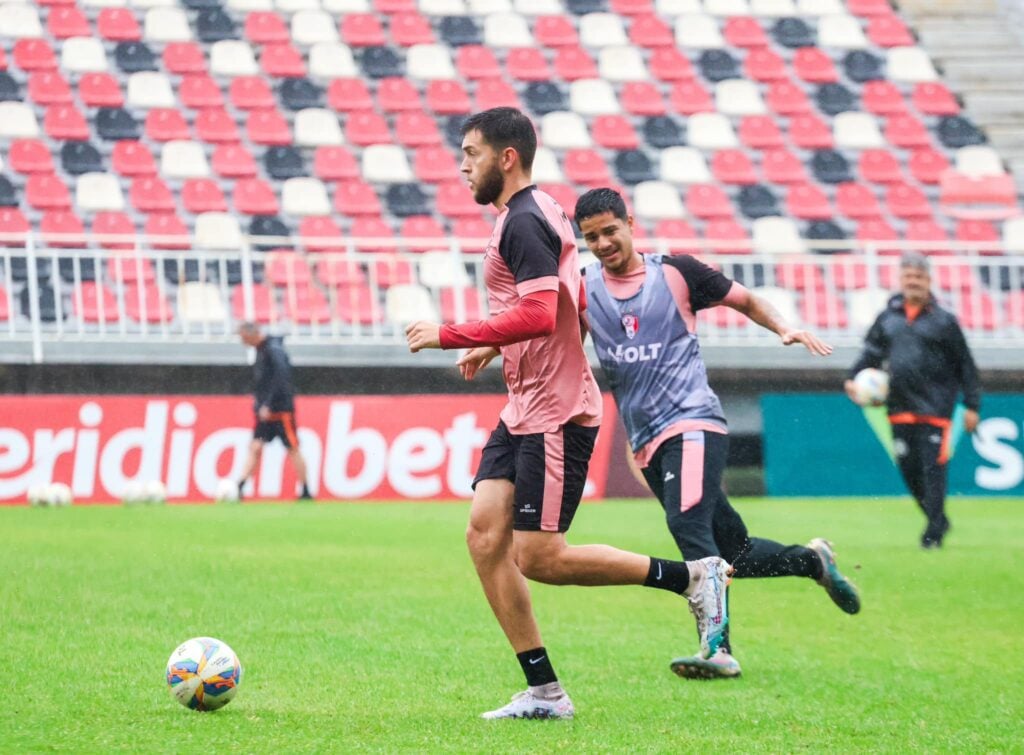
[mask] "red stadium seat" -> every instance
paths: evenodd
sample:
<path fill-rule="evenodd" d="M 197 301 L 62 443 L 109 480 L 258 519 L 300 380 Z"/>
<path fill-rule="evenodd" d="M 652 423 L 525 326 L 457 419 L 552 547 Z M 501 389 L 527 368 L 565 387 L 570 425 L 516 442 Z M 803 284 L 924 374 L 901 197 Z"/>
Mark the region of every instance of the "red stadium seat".
<path fill-rule="evenodd" d="M 927 147 L 932 143 L 928 130 L 921 121 L 911 115 L 896 115 L 889 118 L 884 129 L 884 135 L 887 141 L 894 146 L 906 149 L 920 147 Z"/>
<path fill-rule="evenodd" d="M 44 116 L 43 127 L 46 134 L 52 139 L 64 141 L 85 141 L 89 139 L 90 131 L 84 116 L 72 105 L 55 105 L 48 108 Z"/>
<path fill-rule="evenodd" d="M 748 147 L 755 149 L 763 149 L 778 148 L 784 146 L 784 138 L 775 119 L 771 116 L 763 116 L 756 115 L 744 117 L 741 121 L 738 131 L 738 136 L 741 142 Z"/>
<path fill-rule="evenodd" d="M 401 259 L 395 255 L 387 253 L 381 253 L 378 258 L 370 264 L 370 280 L 375 281 L 378 288 L 389 288 L 396 285 L 403 285 L 415 282 L 415 275 L 412 265 L 409 261 Z"/>
<path fill-rule="evenodd" d="M 461 81 L 436 80 L 428 83 L 426 90 L 426 98 L 427 108 L 435 113 L 444 115 L 453 114 L 463 114 L 471 112 L 471 105 L 469 96 Z"/>
<path fill-rule="evenodd" d="M 652 0 L 611 0 L 611 6 L 610 10 L 614 13 L 625 16 L 639 16 L 651 14 L 654 10 Z"/>
<path fill-rule="evenodd" d="M 146 213 L 171 213 L 175 211 L 175 204 L 173 196 L 170 190 L 161 178 L 154 176 L 146 176 L 133 179 L 129 191 L 129 201 L 136 210 Z"/>
<path fill-rule="evenodd" d="M 832 263 L 829 267 L 835 287 L 841 291 L 862 289 L 869 286 L 869 272 L 867 264 L 857 255 L 845 253 L 831 256 Z"/>
<path fill-rule="evenodd" d="M 56 70 L 58 66 L 58 61 L 51 46 L 47 41 L 39 39 L 19 39 L 13 46 L 13 58 L 15 65 L 23 71 L 28 72 L 44 70 Z"/>
<path fill-rule="evenodd" d="M 896 241 L 900 239 L 899 235 L 893 227 L 884 220 L 878 219 L 869 219 L 860 222 L 857 227 L 855 237 L 860 242 L 875 242 Z M 881 254 L 900 254 L 898 250 L 887 249 L 883 248 L 878 250 Z"/>
<path fill-rule="evenodd" d="M 323 283 L 331 288 L 361 284 L 365 284 L 366 277 L 360 264 L 351 257 L 345 254 L 328 254 L 320 259 L 316 265 L 316 276 Z"/>
<path fill-rule="evenodd" d="M 287 121 L 281 114 L 274 110 L 251 112 L 247 119 L 246 129 L 249 140 L 256 144 L 267 146 L 277 146 L 290 145 L 292 141 L 292 135 Z"/>
<path fill-rule="evenodd" d="M 750 50 L 744 62 L 744 70 L 746 77 L 761 82 L 770 82 L 788 79 L 788 69 L 785 61 L 781 56 L 767 48 Z"/>
<path fill-rule="evenodd" d="M 83 223 L 74 213 L 64 209 L 45 212 L 39 222 L 40 239 L 49 247 L 62 248 L 79 248 L 85 246 L 86 242 Z"/>
<path fill-rule="evenodd" d="M 481 45 L 465 45 L 458 47 L 455 58 L 455 64 L 460 77 L 470 81 L 483 79 L 500 78 L 503 70 L 493 52 L 488 48 Z"/>
<path fill-rule="evenodd" d="M 746 153 L 740 150 L 719 150 L 711 160 L 711 169 L 715 179 L 721 183 L 740 185 L 756 183 L 758 180 L 754 165 Z"/>
<path fill-rule="evenodd" d="M 302 218 L 300 222 L 298 232 L 303 245 L 309 253 L 321 252 L 341 252 L 346 250 L 346 245 L 343 240 L 342 230 L 330 216 L 308 216 Z"/>
<path fill-rule="evenodd" d="M 0 47 L 0 71 L 6 71 L 8 65 L 7 60 L 7 56 L 6 52 L 4 48 Z"/>
<path fill-rule="evenodd" d="M 885 16 L 890 15 L 894 12 L 889 0 L 846 0 L 847 10 L 854 15 L 867 17 L 876 16 Z"/>
<path fill-rule="evenodd" d="M 735 16 L 727 19 L 723 29 L 723 34 L 726 41 L 731 47 L 746 48 L 763 48 L 769 46 L 769 40 L 762 27 L 755 18 L 744 16 Z"/>
<path fill-rule="evenodd" d="M 285 43 L 290 42 L 290 34 L 287 26 L 281 16 L 272 12 L 259 11 L 248 13 L 244 23 L 244 35 L 252 44 L 262 44 Z"/>
<path fill-rule="evenodd" d="M 790 122 L 789 131 L 789 136 L 794 145 L 802 148 L 811 150 L 830 149 L 833 145 L 833 138 L 832 131 L 826 123 L 814 114 L 807 114 L 794 117 Z"/>
<path fill-rule="evenodd" d="M 813 109 L 808 97 L 802 88 L 795 84 L 789 79 L 772 82 L 768 89 L 765 99 L 768 109 L 779 115 L 788 116 L 809 113 Z"/>
<path fill-rule="evenodd" d="M 866 31 L 869 40 L 878 47 L 891 47 L 912 46 L 916 44 L 914 36 L 900 18 L 894 14 L 880 15 L 870 19 Z"/>
<path fill-rule="evenodd" d="M 284 287 L 305 287 L 311 284 L 313 277 L 308 261 L 303 255 L 288 251 L 273 251 L 266 254 L 264 273 L 266 280 L 275 286 Z"/>
<path fill-rule="evenodd" d="M 695 73 L 691 62 L 682 52 L 673 46 L 656 48 L 652 53 L 649 60 L 649 71 L 655 79 L 666 82 L 691 81 L 695 78 Z"/>
<path fill-rule="evenodd" d="M 830 219 L 835 213 L 825 193 L 817 187 L 810 184 L 795 184 L 789 187 L 786 197 L 786 210 L 789 215 L 803 220 L 819 220 Z"/>
<path fill-rule="evenodd" d="M 153 248 L 167 250 L 188 249 L 192 246 L 188 229 L 182 221 L 172 212 L 148 215 L 144 225 L 144 233 Z"/>
<path fill-rule="evenodd" d="M 363 216 L 354 219 L 349 235 L 354 240 L 356 251 L 364 253 L 393 252 L 396 248 L 393 230 L 389 224 L 379 216 Z"/>
<path fill-rule="evenodd" d="M 930 218 L 932 214 L 931 204 L 924 192 L 913 186 L 903 183 L 897 183 L 888 187 L 886 193 L 886 204 L 890 213 L 896 217 L 904 219 L 923 218 Z"/>
<path fill-rule="evenodd" d="M 988 242 L 992 242 L 990 246 L 984 246 L 978 249 L 978 253 L 985 255 L 998 255 L 1002 253 L 1000 246 L 1001 235 L 998 229 L 990 222 L 983 220 L 966 219 L 968 220 L 958 220 L 955 231 L 955 239 L 960 242 L 964 242 L 974 245 Z"/>
<path fill-rule="evenodd" d="M 537 16 L 534 21 L 534 36 L 538 44 L 545 47 L 577 46 L 580 42 L 574 25 L 567 17 L 559 15 Z"/>
<path fill-rule="evenodd" d="M 545 183 L 537 185 L 540 190 L 550 195 L 562 208 L 570 218 L 574 215 L 576 203 L 578 199 L 578 195 L 575 189 L 567 183 Z"/>
<path fill-rule="evenodd" d="M 388 144 L 393 142 L 386 120 L 381 116 L 372 112 L 361 112 L 350 114 L 346 124 L 346 137 L 347 141 L 358 146 L 366 146 L 374 144 Z"/>
<path fill-rule="evenodd" d="M 409 80 L 403 77 L 390 77 L 379 80 L 377 88 L 377 102 L 381 110 L 387 113 L 391 113 L 410 110 L 421 111 L 422 107 L 418 90 Z"/>
<path fill-rule="evenodd" d="M 712 97 L 702 84 L 694 80 L 682 80 L 673 84 L 670 94 L 670 103 L 674 112 L 684 115 L 691 115 L 702 112 L 715 112 L 716 108 Z"/>
<path fill-rule="evenodd" d="M 627 82 L 623 86 L 620 96 L 621 103 L 624 110 L 631 115 L 648 116 L 657 116 L 666 114 L 665 102 L 658 87 L 651 82 Z"/>
<path fill-rule="evenodd" d="M 290 44 L 265 44 L 259 59 L 260 67 L 269 76 L 277 78 L 297 78 L 306 76 L 306 67 L 302 54 Z"/>
<path fill-rule="evenodd" d="M 118 308 L 117 297 L 106 285 L 92 281 L 84 281 L 76 286 L 72 294 L 72 309 L 74 316 L 83 322 L 91 324 L 102 323 L 116 323 L 120 318 Z"/>
<path fill-rule="evenodd" d="M 276 322 L 280 317 L 276 303 L 273 289 L 261 283 L 254 283 L 251 288 L 252 296 L 252 312 L 248 314 L 245 307 L 245 291 L 243 286 L 237 285 L 232 288 L 231 295 L 231 306 L 232 316 L 238 321 L 254 321 L 258 323 L 265 324 Z"/>
<path fill-rule="evenodd" d="M 111 163 L 114 170 L 119 174 L 126 177 L 153 176 L 157 174 L 158 170 L 156 162 L 148 146 L 143 142 L 127 140 L 122 140 L 115 143 L 111 155 Z"/>
<path fill-rule="evenodd" d="M 241 178 L 252 177 L 257 174 L 257 167 L 253 156 L 244 146 L 237 144 L 222 144 L 215 149 L 211 157 L 211 166 L 215 174 L 225 178 Z"/>
<path fill-rule="evenodd" d="M 942 175 L 950 166 L 949 162 L 944 154 L 929 147 L 912 152 L 908 161 L 908 165 L 911 175 L 918 181 L 925 184 L 939 184 Z"/>
<path fill-rule="evenodd" d="M 0 245 L 12 246 L 20 246 L 24 244 L 25 238 L 30 229 L 28 221 L 19 209 L 8 207 L 0 207 Z"/>
<path fill-rule="evenodd" d="M 523 81 L 548 81 L 551 77 L 551 70 L 542 52 L 535 48 L 514 48 L 507 51 L 505 66 L 509 76 L 516 80 Z"/>
<path fill-rule="evenodd" d="M 208 108 L 200 111 L 196 114 L 195 123 L 197 135 L 202 140 L 210 144 L 231 143 L 239 142 L 239 133 L 235 119 L 223 108 Z"/>
<path fill-rule="evenodd" d="M 652 49 L 675 46 L 675 36 L 670 26 L 660 18 L 654 15 L 640 15 L 634 17 L 630 23 L 629 34 L 630 43 L 635 46 Z M 579 44 L 575 39 L 563 44 Z"/>
<path fill-rule="evenodd" d="M 1020 328 L 1024 328 L 1024 291 L 1020 290 L 1012 290 L 1006 293 L 1005 308 L 1005 322 L 1010 325 Z"/>
<path fill-rule="evenodd" d="M 407 147 L 435 146 L 442 144 L 442 137 L 434 118 L 419 111 L 399 113 L 395 119 L 395 134 L 399 143 Z"/>
<path fill-rule="evenodd" d="M 882 217 L 882 209 L 873 191 L 864 184 L 853 182 L 846 182 L 836 187 L 836 199 L 839 211 L 843 215 L 849 218 L 857 220 Z"/>
<path fill-rule="evenodd" d="M 800 317 L 804 322 L 809 323 L 817 328 L 826 330 L 833 329 L 844 329 L 848 327 L 849 320 L 846 308 L 841 297 L 826 294 L 824 292 L 817 294 L 805 294 L 801 299 L 799 307 Z"/>
<path fill-rule="evenodd" d="M 956 98 L 944 84 L 937 82 L 923 82 L 915 84 L 912 95 L 913 104 L 922 113 L 939 116 L 946 115 L 957 115 L 960 111 L 960 105 Z"/>
<path fill-rule="evenodd" d="M 66 105 L 71 103 L 73 99 L 71 89 L 67 81 L 58 71 L 40 71 L 30 74 L 27 87 L 29 98 L 37 104 L 45 106 L 54 105 Z"/>
<path fill-rule="evenodd" d="M 709 242 L 708 247 L 713 253 L 726 254 L 748 254 L 752 252 L 752 245 L 747 231 L 732 217 L 711 218 L 705 225 L 704 232 L 704 238 Z M 720 307 L 714 309 L 729 309 Z"/>
<path fill-rule="evenodd" d="M 437 211 L 445 217 L 454 218 L 464 217 L 479 218 L 481 214 L 481 208 L 475 201 L 467 186 L 462 181 L 452 181 L 439 184 L 437 189 L 436 202 Z"/>
<path fill-rule="evenodd" d="M 522 108 L 519 97 L 515 89 L 508 83 L 500 79 L 488 79 L 477 82 L 475 96 L 475 108 L 477 112 L 500 106 Z"/>
<path fill-rule="evenodd" d="M 427 183 L 435 183 L 450 180 L 458 174 L 458 167 L 453 153 L 445 147 L 439 146 L 426 146 L 416 150 L 413 163 L 413 170 L 418 180 Z"/>
<path fill-rule="evenodd" d="M 10 319 L 11 313 L 10 304 L 6 288 L 0 288 L 0 320 L 5 322 Z"/>
<path fill-rule="evenodd" d="M 905 180 L 898 161 L 894 155 L 886 150 L 876 149 L 862 151 L 858 161 L 858 170 L 863 179 L 871 183 L 882 184 L 901 182 Z"/>
<path fill-rule="evenodd" d="M 826 289 L 825 279 L 820 269 L 817 265 L 801 261 L 793 260 L 781 262 L 775 266 L 775 277 L 777 285 L 789 289 L 807 292 L 823 293 Z"/>
<path fill-rule="evenodd" d="M 15 171 L 22 174 L 39 173 L 51 173 L 55 170 L 50 149 L 39 139 L 16 139 L 11 142 L 8 154 L 9 165 Z"/>
<path fill-rule="evenodd" d="M 484 316 L 484 308 L 479 290 L 473 287 L 466 286 L 457 288 L 451 287 L 442 288 L 439 293 L 441 319 L 444 323 L 465 322 L 471 322 L 479 320 Z"/>
<path fill-rule="evenodd" d="M 164 66 L 169 73 L 181 75 L 192 73 L 207 73 L 206 59 L 202 48 L 194 42 L 174 42 L 166 44 L 162 55 Z"/>
<path fill-rule="evenodd" d="M 590 54 L 581 47 L 566 46 L 556 49 L 554 60 L 554 67 L 557 76 L 566 81 L 572 81 L 583 79 L 598 78 L 599 76 L 596 64 Z"/>
<path fill-rule="evenodd" d="M 945 229 L 939 225 L 929 216 L 909 221 L 906 226 L 904 237 L 909 242 L 937 242 L 937 246 L 919 247 L 919 250 L 928 255 L 950 255 L 950 250 L 948 245 L 949 237 Z"/>
<path fill-rule="evenodd" d="M 91 239 L 105 249 L 114 250 L 132 249 L 135 245 L 136 231 L 134 223 L 124 212 L 103 211 L 97 213 L 92 217 L 91 226 Z"/>
<path fill-rule="evenodd" d="M 667 250 L 669 254 L 694 253 L 697 248 L 697 233 L 688 221 L 679 219 L 662 219 L 656 224 L 653 235 L 667 241 Z"/>
<path fill-rule="evenodd" d="M 331 319 L 331 312 L 329 303 L 325 294 L 319 287 L 311 284 L 305 287 L 295 286 L 288 286 L 283 293 L 283 298 L 288 318 L 298 324 L 306 325 L 314 323 L 328 323 Z"/>
<path fill-rule="evenodd" d="M 125 311 L 128 317 L 137 322 L 152 324 L 166 323 L 172 321 L 174 317 L 173 310 L 169 303 L 165 292 L 156 283 L 149 283 L 144 285 L 126 286 L 124 291 Z"/>
<path fill-rule="evenodd" d="M 699 311 L 697 320 L 699 328 L 709 325 L 714 328 L 733 330 L 745 329 L 751 321 L 744 315 L 728 306 L 715 306 Z M 731 254 L 736 252 L 727 252 Z"/>
<path fill-rule="evenodd" d="M 953 170 L 947 170 L 942 175 L 940 185 L 940 201 L 943 212 L 951 217 L 975 219 L 1007 219 L 1020 214 L 1017 202 L 1017 193 L 1013 176 L 1008 174 L 979 176 L 972 176 L 959 173 Z"/>
<path fill-rule="evenodd" d="M 761 156 L 761 170 L 765 180 L 777 184 L 805 183 L 809 180 L 805 165 L 797 156 L 784 149 L 770 149 L 763 152 Z"/>
<path fill-rule="evenodd" d="M 351 78 L 340 78 L 332 80 L 327 89 L 327 102 L 329 107 L 337 112 L 348 113 L 374 110 L 374 102 L 365 82 L 361 79 Z"/>
<path fill-rule="evenodd" d="M 598 145 L 609 149 L 622 150 L 631 150 L 639 148 L 639 138 L 629 119 L 620 115 L 602 115 L 594 117 L 591 127 L 591 136 Z"/>
<path fill-rule="evenodd" d="M 407 251 L 419 253 L 435 249 L 443 249 L 448 247 L 445 231 L 441 224 L 431 216 L 411 216 L 403 219 L 399 236 Z"/>
<path fill-rule="evenodd" d="M 183 105 L 191 109 L 218 108 L 222 107 L 224 103 L 223 97 L 219 86 L 214 79 L 204 74 L 192 74 L 183 76 L 178 88 L 178 95 Z"/>
<path fill-rule="evenodd" d="M 380 19 L 375 14 L 361 13 L 353 13 L 343 16 L 340 26 L 340 33 L 343 41 L 350 46 L 357 47 L 369 47 L 386 45 L 387 41 Z"/>
<path fill-rule="evenodd" d="M 211 179 L 201 178 L 185 180 L 181 189 L 182 204 L 187 211 L 194 214 L 213 211 L 226 212 L 228 208 L 223 192 L 217 182 Z"/>
<path fill-rule="evenodd" d="M 24 192 L 25 201 L 31 208 L 40 210 L 57 209 L 66 209 L 71 207 L 71 195 L 66 185 L 56 175 L 32 174 L 27 177 Z"/>
<path fill-rule="evenodd" d="M 334 209 L 344 215 L 353 216 L 368 215 L 381 216 L 381 206 L 379 198 L 371 186 L 359 180 L 340 181 L 336 187 L 334 201 Z"/>
<path fill-rule="evenodd" d="M 153 108 L 147 113 L 145 121 L 144 128 L 147 137 L 155 141 L 163 142 L 175 140 L 187 140 L 191 138 L 190 130 L 181 112 L 167 108 Z"/>
<path fill-rule="evenodd" d="M 571 182 L 591 187 L 608 185 L 612 180 L 609 171 L 607 162 L 596 151 L 588 149 L 577 149 L 564 152 L 564 172 L 567 179 Z"/>
<path fill-rule="evenodd" d="M 359 166 L 355 158 L 347 148 L 334 146 L 322 146 L 317 148 L 314 154 L 313 167 L 314 175 L 324 181 L 331 181 L 353 179 L 360 176 Z"/>
<path fill-rule="evenodd" d="M 969 295 L 965 294 L 961 300 L 961 305 L 959 313 L 959 318 L 962 325 L 969 330 L 994 331 L 1002 325 L 1002 314 L 997 304 L 990 294 L 984 291 L 973 292 Z"/>
<path fill-rule="evenodd" d="M 906 112 L 906 103 L 900 91 L 893 82 L 886 80 L 872 80 L 864 83 L 862 93 L 862 103 L 865 110 L 876 115 L 887 115 L 902 114 Z"/>
<path fill-rule="evenodd" d="M 936 285 L 944 291 L 965 292 L 963 293 L 973 292 L 981 288 L 980 283 L 971 264 L 954 263 L 950 264 L 937 264 L 932 272 Z"/>
<path fill-rule="evenodd" d="M 435 37 L 429 21 L 417 12 L 404 12 L 393 15 L 390 20 L 389 29 L 392 40 L 395 44 L 404 47 L 420 44 L 431 44 L 435 43 Z"/>
<path fill-rule="evenodd" d="M 276 215 L 279 211 L 279 205 L 276 194 L 270 184 L 258 178 L 246 178 L 236 182 L 232 195 L 232 203 L 238 212 L 248 215 Z"/>
<path fill-rule="evenodd" d="M 276 101 L 268 83 L 264 78 L 257 76 L 239 76 L 231 80 L 228 91 L 229 99 L 234 107 L 243 110 L 254 110 L 272 108 L 276 106 Z"/>
<path fill-rule="evenodd" d="M 92 32 L 85 14 L 72 4 L 67 6 L 53 8 L 49 13 L 47 20 L 47 28 L 51 36 L 59 40 L 67 39 L 73 37 L 92 37 Z"/>
<path fill-rule="evenodd" d="M 142 30 L 134 14 L 126 8 L 109 7 L 101 9 L 97 17 L 97 28 L 100 37 L 106 40 L 115 42 L 128 41 L 140 41 L 142 36 Z"/>
<path fill-rule="evenodd" d="M 155 280 L 155 270 L 152 260 L 129 251 L 120 253 L 114 252 L 108 256 L 106 262 L 107 273 L 112 280 L 132 285 L 149 282 Z M 127 248 L 131 248 L 130 243 Z"/>
<path fill-rule="evenodd" d="M 456 218 L 453 223 L 452 234 L 458 239 L 464 253 L 471 254 L 484 252 L 493 229 L 493 222 L 481 218 L 478 212 L 477 217 L 464 217 Z"/>
<path fill-rule="evenodd" d="M 86 73 L 78 80 L 78 92 L 84 104 L 89 107 L 122 107 L 124 103 L 124 96 L 118 82 L 112 75 L 104 73 Z"/>
<path fill-rule="evenodd" d="M 797 77 L 804 81 L 815 84 L 832 83 L 838 81 L 838 75 L 832 59 L 820 49 L 815 47 L 802 47 L 795 51 L 792 63 Z"/>
<path fill-rule="evenodd" d="M 695 217 L 703 219 L 722 218 L 733 218 L 735 214 L 729 197 L 721 187 L 713 184 L 694 184 L 689 187 L 686 194 L 685 205 L 689 214 Z"/>
<path fill-rule="evenodd" d="M 338 288 L 335 294 L 335 314 L 338 319 L 353 325 L 371 325 L 383 322 L 384 318 L 383 310 L 374 294 L 366 285 L 354 284 Z"/>

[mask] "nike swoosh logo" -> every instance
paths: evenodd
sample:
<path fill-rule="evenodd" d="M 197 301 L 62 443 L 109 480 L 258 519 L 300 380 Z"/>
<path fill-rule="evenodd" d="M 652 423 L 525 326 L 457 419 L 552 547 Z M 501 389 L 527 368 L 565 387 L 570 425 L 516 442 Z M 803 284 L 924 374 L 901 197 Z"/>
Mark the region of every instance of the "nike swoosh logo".
<path fill-rule="evenodd" d="M 534 659 L 530 659 L 529 661 L 531 665 L 535 665 L 540 662 L 544 660 L 545 660 L 546 656 L 542 656 L 542 657 Z"/>

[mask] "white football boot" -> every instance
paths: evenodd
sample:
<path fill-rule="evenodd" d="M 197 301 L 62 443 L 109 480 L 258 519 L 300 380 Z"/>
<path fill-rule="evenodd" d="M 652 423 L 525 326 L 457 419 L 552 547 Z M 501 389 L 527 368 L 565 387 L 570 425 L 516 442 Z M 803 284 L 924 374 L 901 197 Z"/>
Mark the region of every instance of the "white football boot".
<path fill-rule="evenodd" d="M 730 582 L 733 569 L 725 560 L 719 557 L 707 557 L 698 561 L 702 566 L 687 592 L 687 597 L 690 609 L 696 619 L 699 633 L 702 657 L 707 659 L 716 654 L 724 639 L 724 632 L 728 625 L 728 614 L 726 596 L 726 588 Z"/>
<path fill-rule="evenodd" d="M 560 697 L 550 700 L 536 696 L 528 689 L 515 695 L 509 703 L 501 708 L 483 713 L 481 717 L 485 719 L 572 719 L 574 715 L 574 707 L 568 695 L 563 693 Z"/>

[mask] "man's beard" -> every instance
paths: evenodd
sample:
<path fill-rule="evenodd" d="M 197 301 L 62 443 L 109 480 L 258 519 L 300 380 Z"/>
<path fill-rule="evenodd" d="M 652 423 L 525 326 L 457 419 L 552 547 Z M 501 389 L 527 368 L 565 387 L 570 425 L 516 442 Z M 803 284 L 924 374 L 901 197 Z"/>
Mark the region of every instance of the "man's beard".
<path fill-rule="evenodd" d="M 493 204 L 500 196 L 504 188 L 504 177 L 497 164 L 492 164 L 488 170 L 482 177 L 475 190 L 473 195 L 476 202 L 481 205 Z"/>

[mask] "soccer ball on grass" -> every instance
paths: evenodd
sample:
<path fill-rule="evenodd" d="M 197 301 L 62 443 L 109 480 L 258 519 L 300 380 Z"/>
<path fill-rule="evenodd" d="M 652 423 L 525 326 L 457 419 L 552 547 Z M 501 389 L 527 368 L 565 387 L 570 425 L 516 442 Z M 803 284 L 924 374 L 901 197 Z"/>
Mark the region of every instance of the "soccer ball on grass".
<path fill-rule="evenodd" d="M 172 695 L 180 704 L 193 710 L 208 711 L 219 709 L 231 701 L 235 696 L 242 677 L 242 668 L 236 654 L 225 642 L 209 637 L 195 637 L 181 644 L 171 655 L 166 665 L 166 679 Z"/>
<path fill-rule="evenodd" d="M 214 498 L 217 503 L 235 503 L 239 501 L 239 491 L 237 482 L 228 478 L 224 478 L 219 480 L 216 486 Z"/>

